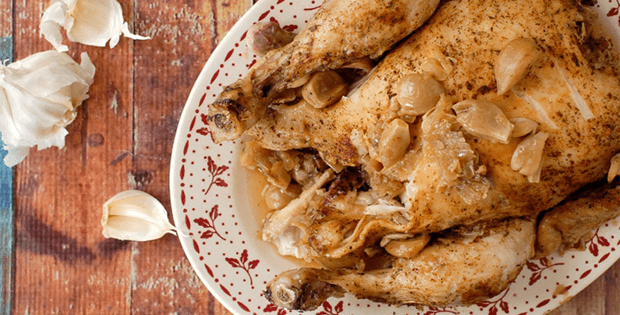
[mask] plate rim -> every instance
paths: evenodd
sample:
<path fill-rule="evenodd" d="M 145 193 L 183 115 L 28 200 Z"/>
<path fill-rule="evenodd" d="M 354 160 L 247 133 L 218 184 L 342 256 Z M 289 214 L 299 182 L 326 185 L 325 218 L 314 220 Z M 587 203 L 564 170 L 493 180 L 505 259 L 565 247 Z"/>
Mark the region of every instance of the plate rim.
<path fill-rule="evenodd" d="M 199 91 L 200 87 L 196 82 L 202 82 L 208 80 L 208 74 L 211 68 L 217 65 L 219 61 L 214 58 L 226 52 L 224 51 L 235 44 L 236 39 L 235 35 L 244 33 L 248 23 L 252 23 L 258 13 L 270 5 L 267 0 L 263 0 L 251 6 L 224 36 L 211 53 L 195 80 L 189 95 L 184 105 L 175 133 L 171 155 L 169 178 L 169 186 L 173 219 L 176 227 L 183 226 L 182 212 L 178 207 L 177 199 L 180 194 L 177 183 L 172 179 L 175 179 L 181 167 L 178 159 L 174 159 L 181 156 L 180 152 L 183 140 L 181 136 L 190 123 L 189 117 L 191 117 L 194 103 L 201 98 L 203 91 Z M 197 272 L 201 268 L 198 264 L 199 262 L 190 257 L 191 245 L 184 240 L 187 237 L 178 232 L 178 237 L 185 255 L 195 273 L 211 294 L 229 311 L 237 315 L 240 314 L 235 304 L 220 293 L 203 272 Z"/>

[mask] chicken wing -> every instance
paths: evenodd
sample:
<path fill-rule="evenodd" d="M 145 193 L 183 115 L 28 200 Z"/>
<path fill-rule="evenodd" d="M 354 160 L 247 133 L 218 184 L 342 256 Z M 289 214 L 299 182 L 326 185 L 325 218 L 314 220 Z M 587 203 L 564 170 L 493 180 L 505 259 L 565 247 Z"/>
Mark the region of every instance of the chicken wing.
<path fill-rule="evenodd" d="M 512 219 L 504 221 L 453 232 L 449 235 L 438 238 L 415 258 L 409 259 L 396 259 L 390 268 L 366 271 L 343 269 L 332 270 L 305 268 L 285 272 L 279 275 L 269 283 L 265 295 L 270 301 L 284 308 L 305 311 L 314 309 L 331 296 L 341 296 L 344 291 L 361 298 L 399 305 L 403 304 L 426 305 L 472 304 L 500 293 L 515 279 L 525 264 L 534 254 L 535 231 L 533 222 L 520 219 Z"/>
<path fill-rule="evenodd" d="M 262 117 L 266 107 L 276 94 L 314 71 L 338 68 L 344 64 L 363 57 L 377 58 L 399 41 L 419 27 L 431 16 L 440 0 L 327 0 L 299 35 L 288 45 L 270 52 L 254 65 L 247 76 L 226 87 L 210 107 L 208 119 L 213 129 L 213 133 L 215 141 L 235 140 Z"/>

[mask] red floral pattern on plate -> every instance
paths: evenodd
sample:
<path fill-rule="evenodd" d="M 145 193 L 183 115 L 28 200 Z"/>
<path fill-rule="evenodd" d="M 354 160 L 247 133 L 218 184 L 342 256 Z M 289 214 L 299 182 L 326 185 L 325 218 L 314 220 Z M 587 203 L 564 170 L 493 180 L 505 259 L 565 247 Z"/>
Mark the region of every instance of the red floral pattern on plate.
<path fill-rule="evenodd" d="M 610 4 L 611 2 L 613 5 L 607 12 L 606 16 L 609 17 L 615 17 L 617 20 L 618 26 L 620 26 L 620 0 L 614 0 L 613 1 L 615 1 L 615 5 L 612 0 L 608 0 Z"/>
<path fill-rule="evenodd" d="M 213 101 L 221 89 L 244 75 L 257 59 L 245 46 L 246 31 L 252 23 L 266 19 L 278 22 L 284 29 L 299 30 L 320 6 L 321 1 L 305 0 L 261 0 L 242 18 L 215 50 L 198 78 L 185 106 L 176 135 L 172 156 L 170 188 L 174 219 L 178 227 L 184 227 L 179 238 L 188 258 L 200 278 L 221 303 L 235 314 L 266 314 L 281 315 L 294 313 L 270 304 L 263 296 L 264 285 L 279 272 L 295 267 L 292 262 L 277 255 L 274 248 L 258 240 L 259 220 L 251 211 L 251 198 L 247 197 L 246 175 L 237 162 L 239 151 L 237 142 L 215 144 L 206 117 L 208 110 L 206 105 Z M 421 308 L 405 306 L 400 307 L 360 300 L 348 295 L 343 299 L 329 299 L 316 310 L 305 314 L 335 315 L 364 314 L 407 314 L 424 315 L 447 314 L 543 314 L 579 292 L 618 259 L 620 240 L 615 240 L 620 233 L 619 223 L 613 221 L 598 229 L 586 244 L 587 251 L 569 251 L 562 257 L 555 255 L 534 261 L 530 261 L 510 287 L 496 297 L 469 307 L 431 307 Z M 605 23 L 614 29 L 620 39 L 620 0 L 604 0 L 595 4 L 595 9 L 605 17 Z"/>

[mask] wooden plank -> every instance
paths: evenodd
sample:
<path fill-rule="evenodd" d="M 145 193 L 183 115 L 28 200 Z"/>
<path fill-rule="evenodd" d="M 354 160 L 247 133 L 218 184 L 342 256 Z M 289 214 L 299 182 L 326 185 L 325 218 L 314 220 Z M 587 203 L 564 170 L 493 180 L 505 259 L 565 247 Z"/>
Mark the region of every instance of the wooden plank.
<path fill-rule="evenodd" d="M 0 262 L 1 266 L 0 275 L 0 313 L 5 314 L 10 314 L 13 302 L 14 275 L 13 271 L 14 261 L 14 226 L 13 203 L 13 178 L 12 169 L 5 166 L 2 160 L 6 155 L 6 151 L 2 150 L 4 144 L 0 139 Z M 13 9 L 13 1 L 0 1 L 0 62 L 11 63 L 13 56 Z"/>
<path fill-rule="evenodd" d="M 606 314 L 620 314 L 620 294 L 618 294 L 620 291 L 620 261 L 617 261 L 602 277 L 605 284 L 605 308 Z"/>
<path fill-rule="evenodd" d="M 0 37 L 13 37 L 13 4 L 14 0 L 5 0 L 0 2 Z"/>
<path fill-rule="evenodd" d="M 155 3 L 137 2 L 135 25 L 135 33 L 152 36 L 152 40 L 135 43 L 135 83 L 141 82 L 135 86 L 135 154 L 134 163 L 135 187 L 147 191 L 162 201 L 166 208 L 170 210 L 169 175 L 170 155 L 178 121 L 193 84 L 216 44 L 237 20 L 251 5 L 251 0 L 239 1 L 214 0 L 199 2 L 175 1 Z M 197 277 L 187 261 L 176 237 L 167 236 L 160 240 L 137 244 L 133 261 L 135 265 L 135 282 L 132 294 L 132 313 L 141 314 L 193 313 L 198 314 L 231 314 L 214 299 Z"/>
<path fill-rule="evenodd" d="M 554 311 L 551 315 L 569 315 L 592 314 L 620 314 L 620 297 L 617 292 L 620 288 L 620 260 L 613 265 L 613 266 L 586 288 L 581 292 Z"/>
<path fill-rule="evenodd" d="M 101 205 L 114 194 L 128 188 L 127 178 L 131 162 L 132 143 L 131 132 L 133 123 L 132 62 L 132 42 L 122 38 L 120 44 L 112 50 L 105 48 L 87 47 L 77 44 L 70 44 L 70 55 L 79 60 L 79 53 L 86 50 L 97 68 L 95 83 L 91 86 L 89 99 L 79 108 L 77 119 L 67 128 L 69 132 L 64 149 L 53 148 L 41 151 L 33 149 L 25 161 L 15 167 L 15 207 L 16 235 L 15 272 L 16 276 L 14 312 L 20 314 L 129 314 L 131 278 L 131 249 L 129 243 L 106 240 L 101 233 Z M 51 49 L 51 45 L 38 35 L 39 18 L 50 1 L 18 1 L 15 5 L 15 36 L 16 58 L 20 59 L 36 52 Z M 123 3 L 123 10 L 131 9 L 129 0 Z"/>
<path fill-rule="evenodd" d="M 0 313 L 8 315 L 11 311 L 12 302 L 13 276 L 13 253 L 14 249 L 13 208 L 13 180 L 12 169 L 3 164 L 3 160 L 7 153 L 3 148 L 4 144 L 0 139 L 0 262 L 1 266 L 0 275 Z M 8 64 L 12 61 L 13 51 L 13 46 L 12 37 L 0 37 L 0 63 Z M 0 11 L 0 18 L 4 17 L 4 11 Z"/>

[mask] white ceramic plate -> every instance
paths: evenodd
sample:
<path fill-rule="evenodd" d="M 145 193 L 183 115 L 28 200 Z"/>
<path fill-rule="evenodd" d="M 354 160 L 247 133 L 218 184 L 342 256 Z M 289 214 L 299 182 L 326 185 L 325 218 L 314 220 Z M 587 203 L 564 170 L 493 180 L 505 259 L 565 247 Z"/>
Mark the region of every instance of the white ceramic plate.
<path fill-rule="evenodd" d="M 259 219 L 251 210 L 247 189 L 245 172 L 238 162 L 238 143 L 214 144 L 206 120 L 207 108 L 224 86 L 233 82 L 245 74 L 258 57 L 247 51 L 245 44 L 245 32 L 254 22 L 274 19 L 290 30 L 299 30 L 317 10 L 323 0 L 261 0 L 236 24 L 212 54 L 193 87 L 180 120 L 171 157 L 171 195 L 173 215 L 177 227 L 190 237 L 179 238 L 187 256 L 199 277 L 218 300 L 235 314 L 268 314 L 281 315 L 290 313 L 268 302 L 262 293 L 267 282 L 279 272 L 296 267 L 292 262 L 278 256 L 273 247 L 258 240 Z M 576 294 L 609 268 L 620 256 L 620 225 L 611 222 L 601 227 L 587 244 L 587 250 L 530 261 L 514 283 L 504 293 L 472 307 L 432 308 L 398 307 L 361 300 L 348 296 L 342 300 L 330 299 L 312 314 L 425 314 L 542 314 L 556 307 Z M 595 6 L 607 24 L 620 38 L 619 2 L 605 0 Z"/>

